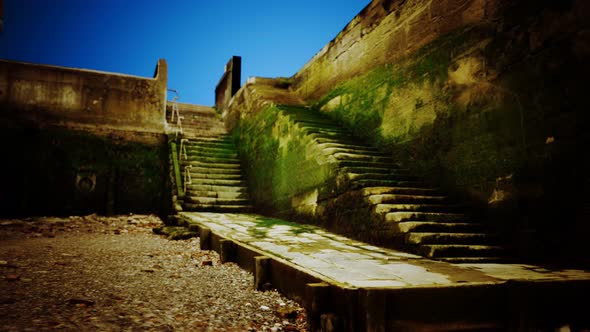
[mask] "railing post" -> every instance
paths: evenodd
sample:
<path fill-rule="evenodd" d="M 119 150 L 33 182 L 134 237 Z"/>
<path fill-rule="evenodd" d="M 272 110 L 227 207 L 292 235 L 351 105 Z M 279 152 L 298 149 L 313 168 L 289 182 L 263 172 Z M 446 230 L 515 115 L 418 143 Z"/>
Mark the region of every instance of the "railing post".
<path fill-rule="evenodd" d="M 192 165 L 189 165 L 185 166 L 184 187 L 184 192 L 186 196 L 187 186 L 188 185 L 192 184 L 192 178 L 191 180 L 190 170 L 192 167 Z"/>
<path fill-rule="evenodd" d="M 181 163 L 183 156 L 185 160 L 188 160 L 187 152 L 185 143 L 189 140 L 184 138 L 180 140 L 180 144 L 179 159 L 179 164 Z"/>

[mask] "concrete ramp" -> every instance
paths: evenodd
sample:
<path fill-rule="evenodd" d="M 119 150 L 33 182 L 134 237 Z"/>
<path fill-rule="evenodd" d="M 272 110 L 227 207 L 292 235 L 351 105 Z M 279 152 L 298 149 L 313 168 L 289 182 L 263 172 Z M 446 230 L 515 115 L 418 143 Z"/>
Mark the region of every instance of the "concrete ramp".
<path fill-rule="evenodd" d="M 411 254 L 377 247 L 336 235 L 317 227 L 249 214 L 181 212 L 180 217 L 183 224 L 200 232 L 201 248 L 219 251 L 222 262 L 233 261 L 254 274 L 256 287 L 260 289 L 274 288 L 305 305 L 313 331 L 477 331 L 496 331 L 530 329 L 590 328 L 590 320 L 582 304 L 590 293 L 590 272 L 579 270 L 551 270 L 537 266 L 518 264 L 454 264 L 431 260 Z"/>

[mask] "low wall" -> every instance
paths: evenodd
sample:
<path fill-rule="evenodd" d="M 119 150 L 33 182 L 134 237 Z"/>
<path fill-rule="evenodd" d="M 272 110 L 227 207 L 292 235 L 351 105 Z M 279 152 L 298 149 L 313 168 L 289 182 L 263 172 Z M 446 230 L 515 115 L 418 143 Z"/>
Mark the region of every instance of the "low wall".
<path fill-rule="evenodd" d="M 285 107 L 278 107 L 278 105 L 301 105 L 302 101 L 292 96 L 283 88 L 281 79 L 253 78 L 237 93 L 223 115 L 225 122 L 238 142 L 237 147 L 244 166 L 244 172 L 247 179 L 251 197 L 257 210 L 264 213 L 286 215 L 293 214 L 315 216 L 318 197 L 324 195 L 324 184 L 331 178 L 332 166 L 327 163 L 325 158 L 316 151 L 310 139 L 303 136 L 296 124 L 290 117 Z"/>
<path fill-rule="evenodd" d="M 154 79 L 85 70 L 23 63 L 0 60 L 0 148 L 3 158 L 0 168 L 0 216 L 45 215 L 74 215 L 94 213 L 108 214 L 119 213 L 156 213 L 163 215 L 169 214 L 171 189 L 168 174 L 167 138 L 164 133 L 167 69 L 165 60 L 159 60 Z"/>
<path fill-rule="evenodd" d="M 0 216 L 61 215 L 81 215 L 93 213 L 105 214 L 156 213 L 163 216 L 169 213 L 171 189 L 168 174 L 168 154 L 165 135 L 158 134 L 107 130 L 101 133 L 52 127 L 43 129 L 24 127 L 10 127 L 4 126 L 0 134 L 0 147 L 4 162 L 0 166 Z"/>
<path fill-rule="evenodd" d="M 8 117 L 36 126 L 56 126 L 78 128 L 98 126 L 115 130 L 128 130 L 159 133 L 164 133 L 167 77 L 167 65 L 165 60 L 159 60 L 154 78 L 149 78 L 87 70 L 0 60 L 0 117 Z"/>

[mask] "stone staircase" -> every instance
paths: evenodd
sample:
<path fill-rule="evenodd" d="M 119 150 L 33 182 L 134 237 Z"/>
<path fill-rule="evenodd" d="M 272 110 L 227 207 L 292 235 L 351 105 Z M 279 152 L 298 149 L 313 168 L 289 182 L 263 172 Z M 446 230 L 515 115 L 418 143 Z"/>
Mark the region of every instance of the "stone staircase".
<path fill-rule="evenodd" d="M 453 262 L 488 262 L 505 260 L 505 252 L 497 235 L 488 233 L 484 224 L 475 221 L 465 212 L 466 208 L 449 198 L 437 188 L 430 186 L 421 178 L 412 174 L 410 170 L 396 163 L 392 157 L 363 142 L 349 131 L 318 112 L 303 108 L 284 107 L 283 111 L 296 123 L 303 133 L 313 140 L 319 150 L 328 160 L 336 165 L 338 196 L 331 202 L 332 210 L 348 212 L 341 218 L 340 225 L 350 222 L 352 217 L 358 220 L 371 220 L 371 225 L 366 233 L 380 233 L 377 237 L 367 234 L 361 234 L 356 230 L 349 230 L 363 240 L 370 240 L 376 244 L 403 249 L 429 258 Z M 340 219 L 338 212 L 329 218 Z"/>
<path fill-rule="evenodd" d="M 246 185 L 242 175 L 240 162 L 232 138 L 228 135 L 222 122 L 213 108 L 195 105 L 178 103 L 179 112 L 181 117 L 181 128 L 182 134 L 178 137 L 179 155 L 184 194 L 180 201 L 183 211 L 236 212 L 249 212 L 253 209 L 248 196 Z M 176 121 L 172 121 L 172 110 L 168 111 L 167 118 L 176 130 L 180 130 Z"/>

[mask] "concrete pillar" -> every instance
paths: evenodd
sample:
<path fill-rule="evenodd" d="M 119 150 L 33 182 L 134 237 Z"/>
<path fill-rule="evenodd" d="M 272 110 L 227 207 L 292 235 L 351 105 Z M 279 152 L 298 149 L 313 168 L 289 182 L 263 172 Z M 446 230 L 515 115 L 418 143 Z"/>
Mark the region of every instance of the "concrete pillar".
<path fill-rule="evenodd" d="M 200 240 L 200 249 L 203 250 L 211 250 L 211 232 L 210 228 L 205 227 L 201 227 L 199 232 Z"/>
<path fill-rule="evenodd" d="M 386 304 L 387 306 L 386 298 L 382 290 L 367 290 L 364 296 L 366 317 L 365 316 L 366 331 L 377 332 L 385 332 L 386 327 L 385 324 L 386 320 L 385 313 Z"/>
<path fill-rule="evenodd" d="M 235 260 L 236 245 L 233 241 L 225 239 L 221 239 L 220 242 L 220 253 L 219 251 L 220 259 L 221 263 L 231 262 Z"/>
<path fill-rule="evenodd" d="M 322 331 L 322 315 L 324 315 L 324 326 L 329 318 L 326 314 L 329 313 L 329 307 L 330 285 L 322 282 L 323 283 L 312 283 L 306 284 L 306 299 L 305 308 L 307 312 L 308 322 L 312 332 Z"/>
<path fill-rule="evenodd" d="M 255 256 L 254 259 L 254 266 L 255 264 L 254 273 L 254 286 L 256 290 L 265 290 L 269 287 L 265 287 L 266 284 L 270 284 L 270 269 L 271 259 L 266 256 Z"/>

